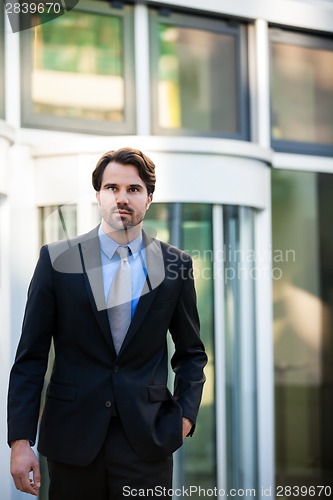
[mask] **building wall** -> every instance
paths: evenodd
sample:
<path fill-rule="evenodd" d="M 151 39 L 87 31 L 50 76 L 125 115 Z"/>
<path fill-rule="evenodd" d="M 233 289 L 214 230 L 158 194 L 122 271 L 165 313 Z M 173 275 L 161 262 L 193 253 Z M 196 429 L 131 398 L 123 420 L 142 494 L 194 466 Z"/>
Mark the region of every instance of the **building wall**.
<path fill-rule="evenodd" d="M 309 1 L 305 0 L 254 0 L 250 2 L 243 0 L 169 0 L 163 3 L 170 10 L 204 18 L 229 17 L 247 24 L 246 49 L 249 79 L 249 140 L 214 137 L 152 135 L 152 84 L 150 72 L 148 7 L 160 6 L 160 2 L 153 0 L 134 4 L 134 46 L 135 78 L 134 95 L 135 135 L 82 133 L 56 130 L 51 126 L 21 126 L 21 110 L 25 103 L 24 63 L 20 41 L 23 35 L 12 31 L 5 17 L 5 62 L 5 120 L 0 123 L 0 189 L 1 273 L 0 292 L 1 310 L 5 311 L 5 334 L 1 338 L 2 373 L 1 390 L 5 394 L 9 368 L 12 362 L 19 336 L 27 288 L 38 254 L 40 240 L 37 207 L 73 203 L 77 204 L 77 229 L 79 233 L 88 230 L 95 221 L 91 207 L 95 196 L 90 186 L 91 169 L 103 151 L 129 145 L 142 149 L 156 161 L 158 177 L 155 203 L 200 203 L 213 205 L 214 249 L 222 244 L 223 206 L 251 207 L 255 212 L 253 232 L 255 249 L 263 256 L 260 267 L 271 266 L 271 211 L 270 174 L 272 168 L 302 170 L 333 173 L 333 162 L 330 154 L 319 155 L 272 151 L 271 143 L 269 26 L 301 29 L 315 36 L 324 35 L 331 39 L 333 28 L 333 4 L 328 0 Z M 256 359 L 258 376 L 257 389 L 258 465 L 258 485 L 274 485 L 274 437 L 272 307 L 271 280 L 263 277 L 255 282 Z M 226 487 L 226 464 L 225 372 L 216 366 L 215 377 L 216 403 L 217 435 L 217 452 L 218 486 Z M 224 316 L 216 306 L 214 319 L 215 331 L 224 335 Z M 21 498 L 22 494 L 15 492 L 8 477 L 4 485 L 6 499 Z M 224 301 L 225 288 L 217 280 L 214 284 L 216 305 Z M 215 358 L 225 360 L 225 344 L 216 335 Z M 5 405 L 3 397 L 0 416 L 1 435 L 5 441 Z M 8 450 L 1 449 L 0 460 L 1 470 L 7 470 Z M 247 297 L 251 292 L 245 289 L 243 297 Z"/>

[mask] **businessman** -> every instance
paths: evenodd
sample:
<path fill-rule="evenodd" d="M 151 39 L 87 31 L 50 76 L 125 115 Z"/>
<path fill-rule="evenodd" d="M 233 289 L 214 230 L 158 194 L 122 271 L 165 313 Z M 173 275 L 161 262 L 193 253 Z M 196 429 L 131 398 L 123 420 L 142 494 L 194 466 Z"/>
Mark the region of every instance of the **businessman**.
<path fill-rule="evenodd" d="M 191 259 L 188 254 L 149 236 L 142 230 L 142 222 L 152 201 L 155 184 L 155 164 L 138 149 L 124 148 L 104 153 L 91 176 L 102 218 L 101 225 L 84 235 L 42 247 L 37 265 L 29 289 L 21 336 L 10 378 L 8 397 L 8 441 L 11 448 L 11 472 L 17 489 L 37 496 L 41 481 L 38 461 L 31 447 L 35 443 L 40 410 L 40 401 L 50 346 L 53 338 L 55 354 L 53 368 L 39 430 L 38 451 L 47 458 L 50 479 L 49 500 L 120 500 L 139 490 L 152 498 L 170 497 L 172 482 L 172 453 L 181 446 L 184 438 L 193 434 L 205 379 L 203 372 L 207 359 L 200 337 Z M 168 364 L 167 335 L 168 330 L 175 344 L 170 363 L 175 375 L 172 394 L 167 387 Z"/>

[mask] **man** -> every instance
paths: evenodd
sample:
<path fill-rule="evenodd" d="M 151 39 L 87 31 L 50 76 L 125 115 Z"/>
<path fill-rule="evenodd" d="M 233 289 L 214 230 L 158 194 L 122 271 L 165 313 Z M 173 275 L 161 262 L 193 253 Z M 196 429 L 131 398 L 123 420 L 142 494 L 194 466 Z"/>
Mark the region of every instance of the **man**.
<path fill-rule="evenodd" d="M 157 498 L 170 498 L 172 471 L 172 454 L 182 443 L 184 437 L 193 434 L 204 381 L 203 369 L 207 360 L 200 337 L 191 259 L 186 253 L 150 237 L 142 229 L 142 222 L 151 203 L 155 186 L 155 164 L 139 150 L 124 148 L 103 154 L 93 173 L 92 179 L 102 217 L 102 224 L 86 235 L 43 247 L 29 290 L 21 338 L 11 373 L 8 400 L 8 441 L 11 447 L 11 472 L 17 489 L 37 496 L 40 485 L 40 473 L 37 459 L 30 445 L 35 443 L 41 395 L 51 339 L 54 343 L 55 359 L 40 426 L 38 450 L 47 457 L 50 477 L 49 500 L 117 500 L 144 492 L 155 492 Z M 175 376 L 173 396 L 167 388 L 168 357 L 166 336 L 169 329 L 176 348 L 170 362 Z"/>

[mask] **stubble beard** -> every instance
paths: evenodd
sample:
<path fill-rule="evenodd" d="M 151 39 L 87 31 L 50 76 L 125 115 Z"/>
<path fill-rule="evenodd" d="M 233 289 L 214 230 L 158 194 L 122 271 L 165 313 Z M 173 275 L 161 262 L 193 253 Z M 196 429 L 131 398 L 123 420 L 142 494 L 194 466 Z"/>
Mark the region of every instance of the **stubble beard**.
<path fill-rule="evenodd" d="M 125 215 L 121 215 L 115 212 L 119 208 L 113 208 L 103 213 L 102 212 L 102 217 L 109 227 L 115 232 L 127 231 L 130 232 L 134 228 L 141 224 L 145 217 L 145 213 L 134 213 L 132 209 L 123 208 L 129 213 Z"/>

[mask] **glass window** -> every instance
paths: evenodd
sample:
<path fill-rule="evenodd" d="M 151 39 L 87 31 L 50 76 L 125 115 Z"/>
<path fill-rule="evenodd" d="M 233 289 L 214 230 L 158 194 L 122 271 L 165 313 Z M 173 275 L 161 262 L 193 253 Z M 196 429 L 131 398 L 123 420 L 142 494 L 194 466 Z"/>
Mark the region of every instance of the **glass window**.
<path fill-rule="evenodd" d="M 272 170 L 272 199 L 273 263 L 275 279 L 273 280 L 274 316 L 275 398 L 276 444 L 276 485 L 298 486 L 304 497 L 309 498 L 314 495 L 306 487 L 332 485 L 333 469 L 332 443 L 333 439 L 333 341 L 332 330 L 333 296 L 333 238 L 331 229 L 333 174 Z M 326 496 L 332 496 L 326 488 Z M 320 496 L 317 489 L 315 496 Z"/>
<path fill-rule="evenodd" d="M 75 237 L 77 234 L 77 210 L 76 205 L 56 205 L 39 207 L 39 231 L 40 245 L 42 245 L 64 239 Z M 39 460 L 43 479 L 39 493 L 40 500 L 47 500 L 48 496 L 49 479 L 46 458 L 39 454 Z M 44 406 L 45 400 L 46 388 L 51 376 L 54 359 L 54 345 L 52 341 L 49 357 L 47 372 L 46 371 L 44 386 L 42 394 L 41 407 Z"/>
<path fill-rule="evenodd" d="M 0 11 L 0 118 L 4 118 L 5 114 L 5 104 L 4 77 L 4 8 L 1 4 Z"/>
<path fill-rule="evenodd" d="M 231 488 L 247 490 L 249 495 L 258 490 L 257 422 L 255 306 L 255 286 L 257 269 L 254 257 L 254 242 L 255 210 L 251 208 L 230 206 L 223 207 L 223 216 L 219 222 L 224 229 L 222 253 L 213 248 L 213 236 L 212 205 L 195 203 L 153 203 L 145 216 L 144 227 L 149 234 L 185 250 L 192 255 L 201 327 L 201 334 L 208 356 L 208 363 L 205 369 L 206 381 L 194 438 L 185 440 L 184 446 L 174 454 L 174 489 L 181 488 L 197 487 L 197 491 L 192 491 L 191 497 L 195 500 L 201 499 L 200 487 L 209 493 L 210 498 L 215 499 L 214 490 L 218 483 L 217 476 L 221 472 L 217 469 L 216 456 L 216 425 L 216 400 L 223 397 L 222 405 L 225 409 L 226 419 L 225 453 L 227 468 L 227 478 L 222 478 L 230 492 Z M 214 331 L 214 278 L 223 280 L 225 302 L 219 305 L 224 312 L 225 332 Z M 218 362 L 225 370 L 225 398 L 216 392 L 216 368 Z M 224 335 L 225 349 L 225 359 L 215 359 L 215 348 L 214 335 Z M 215 274 L 214 263 L 222 259 L 223 275 Z M 96 222 L 98 221 L 96 205 L 93 209 Z M 174 346 L 170 341 L 170 356 Z M 172 373 L 170 373 L 170 386 L 172 386 Z"/>
<path fill-rule="evenodd" d="M 215 360 L 214 333 L 214 258 L 212 216 L 212 206 L 205 204 L 172 204 L 156 203 L 151 205 L 145 220 L 145 227 L 162 239 L 184 249 L 192 255 L 201 324 L 202 337 L 206 347 L 209 361 L 205 371 L 207 379 L 194 438 L 186 441 L 184 446 L 175 454 L 175 467 L 174 488 L 198 486 L 197 493 L 192 492 L 192 497 L 196 500 L 200 498 L 199 487 L 212 492 L 217 484 L 215 428 L 219 424 L 216 420 L 216 398 L 223 397 L 215 392 L 215 369 L 217 361 L 225 366 L 226 395 L 225 405 L 226 419 L 227 489 L 242 489 L 253 492 L 258 491 L 257 422 L 255 306 L 255 287 L 256 265 L 254 259 L 254 230 L 255 212 L 252 208 L 227 206 L 223 208 L 224 243 L 223 250 L 224 275 L 225 295 L 224 313 L 225 321 L 225 359 Z M 217 497 L 211 493 L 211 498 Z"/>
<path fill-rule="evenodd" d="M 76 205 L 64 205 L 60 206 L 44 206 L 39 208 L 40 244 L 51 243 L 60 240 L 74 237 L 77 233 L 77 214 Z"/>
<path fill-rule="evenodd" d="M 163 16 L 151 11 L 151 42 L 154 100 L 153 104 L 154 132 L 158 134 L 170 134 L 216 136 L 235 138 L 248 138 L 246 103 L 246 71 L 243 28 L 240 24 L 179 15 Z"/>
<path fill-rule="evenodd" d="M 201 327 L 201 335 L 207 351 L 209 361 L 205 371 L 207 379 L 202 402 L 193 439 L 187 439 L 184 446 L 175 454 L 174 481 L 174 488 L 178 488 L 194 486 L 205 488 L 212 488 L 216 485 L 215 440 L 215 381 L 214 376 L 215 368 L 213 334 L 214 324 L 213 303 L 212 214 L 212 209 L 210 205 L 202 204 L 181 204 L 153 203 L 147 213 L 144 224 L 148 233 L 156 236 L 162 240 L 184 249 L 192 255 Z M 192 494 L 193 499 L 200 498 Z"/>
<path fill-rule="evenodd" d="M 333 153 L 333 39 L 320 38 L 273 29 L 271 33 L 271 126 L 272 144 L 275 149 L 281 151 L 293 151 L 303 153 Z"/>
<path fill-rule="evenodd" d="M 97 133 L 133 133 L 134 118 L 133 113 L 133 78 L 130 59 L 132 52 L 132 8 L 127 6 L 121 9 L 114 9 L 102 2 L 81 2 L 78 7 L 49 22 L 47 14 L 37 14 L 39 24 L 33 28 L 22 32 L 23 83 L 23 125 L 76 130 Z M 88 9 L 91 5 L 95 6 L 94 10 Z"/>
<path fill-rule="evenodd" d="M 260 270 L 256 267 L 254 245 L 255 210 L 247 207 L 226 206 L 223 210 L 224 244 L 224 263 L 225 307 L 225 369 L 226 391 L 226 468 L 227 475 L 226 482 L 228 491 L 234 490 L 247 491 L 248 496 L 254 496 L 258 488 L 258 460 L 257 441 L 258 437 L 257 420 L 256 340 L 255 327 L 255 284 Z"/>

